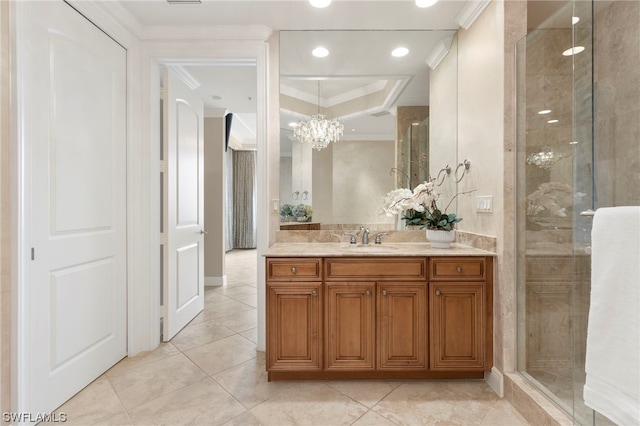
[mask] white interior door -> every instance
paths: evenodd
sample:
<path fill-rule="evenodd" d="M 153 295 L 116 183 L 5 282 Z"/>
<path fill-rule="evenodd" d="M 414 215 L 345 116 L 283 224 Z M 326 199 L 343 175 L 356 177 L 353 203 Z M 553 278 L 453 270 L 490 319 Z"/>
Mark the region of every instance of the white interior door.
<path fill-rule="evenodd" d="M 27 381 L 20 384 L 30 412 L 51 412 L 126 355 L 126 54 L 126 50 L 63 1 L 50 2 L 20 2 L 18 23 L 24 44 L 19 45 L 18 75 L 21 79 L 22 136 L 27 153 L 29 175 L 27 189 L 29 194 L 31 258 L 29 276 L 22 304 L 25 308 L 24 329 L 29 335 L 23 340 Z"/>
<path fill-rule="evenodd" d="M 204 308 L 204 231 L 203 214 L 204 150 L 203 127 L 204 108 L 202 100 L 190 89 L 169 69 L 165 67 L 163 75 L 164 98 L 163 113 L 163 132 L 166 167 L 164 182 L 165 194 L 164 228 L 167 240 L 165 246 L 163 304 L 164 308 L 163 329 L 163 340 L 168 341 Z"/>

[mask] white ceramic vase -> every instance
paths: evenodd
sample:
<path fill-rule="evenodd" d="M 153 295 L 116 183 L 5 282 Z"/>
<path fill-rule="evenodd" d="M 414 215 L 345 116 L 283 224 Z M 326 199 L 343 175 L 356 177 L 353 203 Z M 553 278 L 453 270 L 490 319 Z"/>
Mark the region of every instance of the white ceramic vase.
<path fill-rule="evenodd" d="M 455 241 L 455 231 L 436 230 L 426 229 L 426 237 L 430 244 L 432 248 L 451 248 L 451 243 Z"/>

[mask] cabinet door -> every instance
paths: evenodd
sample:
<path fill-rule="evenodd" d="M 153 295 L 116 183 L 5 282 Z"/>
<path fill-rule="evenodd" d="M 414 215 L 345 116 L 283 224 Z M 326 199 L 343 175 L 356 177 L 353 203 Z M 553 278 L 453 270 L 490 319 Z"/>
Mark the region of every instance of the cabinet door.
<path fill-rule="evenodd" d="M 321 368 L 321 308 L 322 304 L 321 283 L 291 283 L 267 284 L 267 366 L 268 370 L 315 370 Z"/>
<path fill-rule="evenodd" d="M 375 283 L 345 283 L 326 283 L 325 342 L 325 369 L 330 370 L 370 370 L 374 369 L 375 327 Z"/>
<path fill-rule="evenodd" d="M 412 283 L 390 282 L 388 283 L 378 283 L 377 295 L 378 301 L 378 363 L 377 367 L 381 370 L 425 370 L 427 366 L 426 358 L 427 350 L 427 344 L 426 331 L 427 327 L 426 310 L 426 283 Z"/>
<path fill-rule="evenodd" d="M 448 282 L 431 282 L 429 286 L 430 310 L 430 369 L 435 370 L 445 371 L 452 370 L 482 370 L 484 366 L 485 342 L 484 285 L 480 283 Z"/>

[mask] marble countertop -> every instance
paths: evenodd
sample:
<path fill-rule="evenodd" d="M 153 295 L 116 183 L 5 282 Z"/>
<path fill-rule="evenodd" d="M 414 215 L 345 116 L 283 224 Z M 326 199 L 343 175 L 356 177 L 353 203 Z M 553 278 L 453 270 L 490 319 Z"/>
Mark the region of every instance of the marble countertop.
<path fill-rule="evenodd" d="M 330 242 L 278 242 L 271 246 L 262 256 L 269 257 L 340 257 L 351 256 L 355 257 L 370 256 L 455 256 L 492 256 L 496 254 L 491 252 L 456 243 L 452 244 L 451 248 L 447 249 L 432 248 L 428 242 L 402 242 L 384 243 L 377 245 L 372 243 L 365 246 L 359 244 L 354 246 L 349 244 Z"/>

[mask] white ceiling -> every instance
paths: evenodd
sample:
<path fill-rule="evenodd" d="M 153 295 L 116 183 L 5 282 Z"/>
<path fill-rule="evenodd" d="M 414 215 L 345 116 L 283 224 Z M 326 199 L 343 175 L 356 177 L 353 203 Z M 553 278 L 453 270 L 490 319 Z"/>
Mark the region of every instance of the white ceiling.
<path fill-rule="evenodd" d="M 409 82 L 388 110 L 351 118 L 345 125 L 345 137 L 362 138 L 369 136 L 386 137 L 395 133 L 393 107 L 400 105 L 425 105 L 428 101 L 428 67 L 425 60 L 439 40 L 450 36 L 460 27 L 455 19 L 484 0 L 441 0 L 430 8 L 423 9 L 416 7 L 413 0 L 368 1 L 364 0 L 336 0 L 326 9 L 313 8 L 306 0 L 273 1 L 267 0 L 202 0 L 202 4 L 170 4 L 165 0 L 111 0 L 131 15 L 131 21 L 141 29 L 156 29 L 160 27 L 251 25 L 281 31 L 281 83 L 317 99 L 317 80 L 322 77 L 321 90 L 323 100 L 356 91 L 385 78 L 406 78 Z M 213 66 L 190 65 L 182 67 L 200 86 L 196 89 L 209 109 L 226 109 L 234 113 L 232 135 L 247 144 L 255 143 L 256 73 L 255 65 L 244 63 L 223 63 Z M 320 43 L 332 52 L 327 58 L 318 59 L 311 56 L 310 51 Z M 403 58 L 391 58 L 390 50 L 400 44 L 410 48 L 410 54 Z M 280 121 L 284 131 L 292 117 L 283 116 Z"/>

